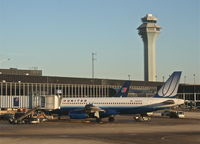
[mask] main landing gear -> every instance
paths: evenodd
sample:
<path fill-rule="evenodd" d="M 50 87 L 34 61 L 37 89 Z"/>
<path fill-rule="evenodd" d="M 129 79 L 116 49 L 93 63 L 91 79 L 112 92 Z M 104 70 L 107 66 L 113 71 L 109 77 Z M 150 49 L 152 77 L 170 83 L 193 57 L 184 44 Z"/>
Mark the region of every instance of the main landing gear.
<path fill-rule="evenodd" d="M 103 123 L 101 118 L 96 118 L 96 122 L 99 123 Z"/>
<path fill-rule="evenodd" d="M 109 122 L 114 122 L 115 120 L 116 119 L 112 116 L 111 115 L 108 119 Z M 102 118 L 100 118 L 96 117 L 96 122 L 98 123 L 102 123 Z"/>
<path fill-rule="evenodd" d="M 110 122 L 114 122 L 115 120 L 116 119 L 112 116 L 113 117 L 109 117 L 108 120 Z"/>

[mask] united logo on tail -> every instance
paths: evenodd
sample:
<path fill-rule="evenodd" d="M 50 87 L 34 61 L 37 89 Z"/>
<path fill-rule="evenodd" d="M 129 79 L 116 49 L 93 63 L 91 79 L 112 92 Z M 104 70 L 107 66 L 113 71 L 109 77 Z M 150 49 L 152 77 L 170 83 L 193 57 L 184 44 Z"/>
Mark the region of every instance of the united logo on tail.
<path fill-rule="evenodd" d="M 170 98 L 174 98 L 176 96 L 178 89 L 180 79 L 181 75 L 181 72 L 179 71 L 175 72 L 174 72 L 164 84 L 159 90 L 155 97 L 159 97 L 168 98 L 166 97 Z"/>

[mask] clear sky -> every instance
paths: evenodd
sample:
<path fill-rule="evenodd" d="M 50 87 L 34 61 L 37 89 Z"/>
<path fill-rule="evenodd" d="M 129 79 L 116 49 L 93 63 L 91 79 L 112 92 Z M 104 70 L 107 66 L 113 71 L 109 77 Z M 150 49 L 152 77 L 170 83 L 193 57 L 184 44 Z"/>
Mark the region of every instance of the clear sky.
<path fill-rule="evenodd" d="M 143 43 L 137 32 L 137 28 L 141 23 L 141 17 L 144 17 L 147 13 L 151 13 L 159 19 L 158 24 L 163 28 L 157 40 L 156 56 L 157 62 L 157 70 L 158 80 L 162 81 L 162 76 L 168 77 L 173 71 L 178 70 L 183 71 L 182 82 L 184 81 L 184 76 L 187 83 L 194 83 L 193 74 L 195 74 L 195 82 L 200 84 L 200 0 L 31 0 L 0 0 L 0 67 L 5 68 L 15 67 L 16 68 L 29 69 L 33 67 L 37 67 L 43 70 L 44 75 L 75 77 L 82 77 L 91 78 L 91 53 L 96 51 L 95 72 L 95 78 L 121 79 L 126 80 L 130 74 L 132 80 L 143 80 L 143 50 Z M 9 57 L 11 61 L 3 61 Z"/>

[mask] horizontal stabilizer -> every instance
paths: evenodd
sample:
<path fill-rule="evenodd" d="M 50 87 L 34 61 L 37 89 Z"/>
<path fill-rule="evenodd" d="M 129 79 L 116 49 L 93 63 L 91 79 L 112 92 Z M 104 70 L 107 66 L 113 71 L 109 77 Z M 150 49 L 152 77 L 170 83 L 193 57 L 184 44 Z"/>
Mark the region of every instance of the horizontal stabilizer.
<path fill-rule="evenodd" d="M 175 104 L 174 100 L 168 100 L 161 103 L 164 105 Z"/>

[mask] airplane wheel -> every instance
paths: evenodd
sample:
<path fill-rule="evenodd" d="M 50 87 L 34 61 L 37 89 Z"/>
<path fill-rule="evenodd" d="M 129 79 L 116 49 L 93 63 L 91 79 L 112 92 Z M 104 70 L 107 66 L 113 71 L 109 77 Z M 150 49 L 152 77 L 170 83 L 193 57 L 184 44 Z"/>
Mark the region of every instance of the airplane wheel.
<path fill-rule="evenodd" d="M 114 117 L 109 117 L 108 121 L 110 122 L 114 122 L 115 121 Z"/>
<path fill-rule="evenodd" d="M 148 121 L 151 121 L 151 117 L 148 117 Z"/>
<path fill-rule="evenodd" d="M 96 122 L 99 123 L 101 123 L 101 121 L 102 123 L 101 118 L 96 118 Z"/>
<path fill-rule="evenodd" d="M 133 118 L 135 119 L 134 120 L 139 122 L 146 121 L 150 121 L 151 119 L 151 117 L 145 116 L 137 116 Z"/>
<path fill-rule="evenodd" d="M 16 120 L 15 119 L 13 124 L 17 124 L 20 123 Z"/>

